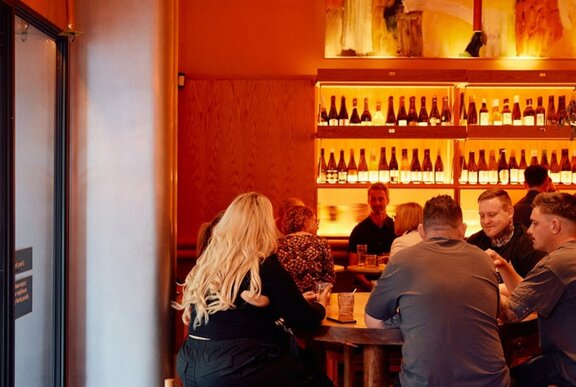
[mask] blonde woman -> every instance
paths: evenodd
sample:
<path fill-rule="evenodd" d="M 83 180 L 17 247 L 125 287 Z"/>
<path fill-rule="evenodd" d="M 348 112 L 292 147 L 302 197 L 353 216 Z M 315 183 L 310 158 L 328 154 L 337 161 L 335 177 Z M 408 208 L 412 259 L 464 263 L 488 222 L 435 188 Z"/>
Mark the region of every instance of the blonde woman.
<path fill-rule="evenodd" d="M 183 311 L 183 320 L 189 327 L 189 336 L 178 354 L 177 369 L 184 386 L 246 386 L 265 385 L 288 386 L 292 385 L 315 386 L 330 386 L 331 382 L 322 374 L 310 369 L 282 345 L 274 322 L 282 317 L 290 327 L 302 330 L 311 330 L 317 328 L 324 317 L 328 291 L 322 294 L 317 302 L 307 303 L 290 276 L 281 266 L 275 254 L 277 233 L 270 201 L 263 195 L 253 192 L 239 195 L 226 210 L 222 218 L 214 228 L 208 245 L 186 278 L 182 301 L 173 305 Z"/>
<path fill-rule="evenodd" d="M 423 210 L 420 204 L 414 202 L 402 203 L 396 207 L 396 214 L 394 223 L 395 233 L 398 237 L 392 243 L 390 253 L 390 258 L 392 258 L 396 253 L 404 248 L 414 245 L 422 241 L 422 238 L 418 232 L 418 225 L 422 223 L 423 215 Z"/>

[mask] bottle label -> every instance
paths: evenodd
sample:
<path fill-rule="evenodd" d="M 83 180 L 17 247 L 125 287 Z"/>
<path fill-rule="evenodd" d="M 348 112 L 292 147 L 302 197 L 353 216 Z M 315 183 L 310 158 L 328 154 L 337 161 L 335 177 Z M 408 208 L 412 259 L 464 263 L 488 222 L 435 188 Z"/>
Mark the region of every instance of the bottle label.
<path fill-rule="evenodd" d="M 407 126 L 407 120 L 398 120 L 398 126 Z"/>
<path fill-rule="evenodd" d="M 491 184 L 498 184 L 499 180 L 499 175 L 497 170 L 489 170 L 488 173 L 488 182 Z"/>
<path fill-rule="evenodd" d="M 410 171 L 406 170 L 401 170 L 400 173 L 400 182 L 404 184 L 406 184 L 410 183 Z"/>
<path fill-rule="evenodd" d="M 328 126 L 328 122 L 326 121 L 319 121 L 318 124 L 318 126 Z"/>
<path fill-rule="evenodd" d="M 444 184 L 444 172 L 442 171 L 437 171 L 436 170 L 434 179 L 436 184 Z"/>
<path fill-rule="evenodd" d="M 490 180 L 489 176 L 489 172 L 487 170 L 483 170 L 478 172 L 478 182 L 481 184 L 488 184 L 488 183 Z"/>
<path fill-rule="evenodd" d="M 337 182 L 338 178 L 338 172 L 335 170 L 328 170 L 326 179 L 328 183 L 333 184 Z"/>
<path fill-rule="evenodd" d="M 389 181 L 392 183 L 399 183 L 399 171 L 397 170 L 390 170 L 389 173 Z"/>
<path fill-rule="evenodd" d="M 479 124 L 483 126 L 487 126 L 490 124 L 489 120 L 489 116 L 488 112 L 481 112 L 480 115 L 480 120 Z"/>
<path fill-rule="evenodd" d="M 554 184 L 559 184 L 560 182 L 560 173 L 558 172 L 550 172 L 549 170 L 549 174 L 550 178 Z"/>
<path fill-rule="evenodd" d="M 509 171 L 506 169 L 504 169 L 498 172 L 498 179 L 500 184 L 505 184 L 503 185 L 509 184 L 510 180 Z"/>
<path fill-rule="evenodd" d="M 538 113 L 536 116 L 536 125 L 545 125 L 545 115 L 542 113 Z"/>
<path fill-rule="evenodd" d="M 352 172 L 351 170 L 347 175 L 347 182 L 350 183 L 357 183 L 358 181 L 358 172 L 356 171 Z"/>
<path fill-rule="evenodd" d="M 469 178 L 469 174 L 467 169 L 463 169 L 462 171 L 461 169 L 461 176 L 460 174 L 459 182 L 460 184 L 464 184 L 468 183 Z"/>
<path fill-rule="evenodd" d="M 318 175 L 317 179 L 317 183 L 321 184 L 326 183 L 327 179 L 327 177 L 326 173 L 322 172 Z"/>
<path fill-rule="evenodd" d="M 511 112 L 506 112 L 508 113 L 502 113 L 502 124 L 505 125 L 512 125 L 512 116 Z"/>
<path fill-rule="evenodd" d="M 328 121 L 328 125 L 331 126 L 338 126 L 339 120 L 334 118 Z"/>
<path fill-rule="evenodd" d="M 573 184 L 572 183 L 572 172 L 570 171 L 561 171 L 560 174 L 560 182 L 565 185 Z"/>
<path fill-rule="evenodd" d="M 349 124 L 349 119 L 339 119 L 339 125 L 344 126 L 348 126 Z"/>
<path fill-rule="evenodd" d="M 430 124 L 431 126 L 435 126 L 439 124 L 440 122 L 440 120 L 439 119 L 435 117 L 431 117 L 430 120 Z"/>
<path fill-rule="evenodd" d="M 495 126 L 499 126 L 503 125 L 503 123 L 501 119 L 496 119 L 493 121 L 493 125 Z"/>
<path fill-rule="evenodd" d="M 519 180 L 519 170 L 517 169 L 510 169 L 510 184 L 518 184 Z"/>
<path fill-rule="evenodd" d="M 432 171 L 422 171 L 422 181 L 427 184 L 430 184 L 434 183 L 434 172 Z"/>
<path fill-rule="evenodd" d="M 518 184 L 524 184 L 525 180 L 524 173 L 524 169 L 518 169 Z"/>
<path fill-rule="evenodd" d="M 365 183 L 369 181 L 369 175 L 368 171 L 359 171 L 358 174 L 358 181 L 362 183 Z"/>
<path fill-rule="evenodd" d="M 528 125 L 532 126 L 535 125 L 535 117 L 533 116 L 525 116 L 523 119 L 524 125 Z"/>
<path fill-rule="evenodd" d="M 347 172 L 341 172 L 339 171 L 337 175 L 338 177 L 338 182 L 341 183 L 346 183 L 347 179 Z"/>
<path fill-rule="evenodd" d="M 572 172 L 572 184 L 576 184 L 576 172 Z"/>
<path fill-rule="evenodd" d="M 361 125 L 364 126 L 371 126 L 372 124 L 372 122 L 370 121 L 364 120 L 366 121 L 361 121 Z"/>
<path fill-rule="evenodd" d="M 392 175 L 391 171 L 387 170 L 380 170 L 378 173 L 378 180 L 383 183 L 389 183 L 391 180 L 391 175 Z M 397 183 L 397 179 L 396 177 L 396 181 Z"/>
<path fill-rule="evenodd" d="M 521 119 L 515 119 L 517 120 L 513 120 L 512 124 L 515 126 L 522 126 L 523 124 L 523 120 Z"/>
<path fill-rule="evenodd" d="M 411 171 L 410 174 L 410 179 L 412 183 L 421 183 L 422 181 L 422 171 Z"/>
<path fill-rule="evenodd" d="M 378 182 L 379 176 L 378 178 L 379 174 L 378 170 L 370 170 L 369 173 L 369 181 L 370 183 L 374 183 Z"/>
<path fill-rule="evenodd" d="M 417 126 L 428 126 L 428 122 L 419 122 L 418 121 Z"/>
<path fill-rule="evenodd" d="M 476 171 L 469 171 L 468 174 L 468 182 L 471 184 L 478 184 L 478 172 Z"/>

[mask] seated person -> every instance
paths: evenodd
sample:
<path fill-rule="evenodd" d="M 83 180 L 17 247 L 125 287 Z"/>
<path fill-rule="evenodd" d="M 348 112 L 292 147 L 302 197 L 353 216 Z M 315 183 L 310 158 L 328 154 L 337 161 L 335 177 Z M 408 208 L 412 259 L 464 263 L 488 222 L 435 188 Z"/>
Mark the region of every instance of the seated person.
<path fill-rule="evenodd" d="M 396 214 L 394 224 L 396 235 L 400 235 L 392 243 L 390 254 L 390 258 L 402 249 L 418 243 L 423 240 L 417 230 L 420 223 L 422 223 L 422 206 L 414 202 L 402 203 L 396 207 Z"/>
<path fill-rule="evenodd" d="M 524 186 L 527 190 L 527 194 L 514 205 L 514 223 L 518 223 L 522 224 L 526 227 L 530 227 L 530 217 L 532 210 L 532 204 L 537 194 L 541 192 L 548 192 L 549 188 L 552 183 L 548 175 L 548 171 L 545 167 L 538 165 L 533 165 L 526 168 L 524 172 L 525 181 Z"/>
<path fill-rule="evenodd" d="M 349 265 L 358 265 L 357 245 L 362 244 L 367 245 L 367 254 L 379 255 L 390 252 L 391 245 L 396 236 L 394 232 L 394 221 L 386 214 L 386 207 L 389 202 L 389 191 L 387 186 L 382 183 L 374 183 L 369 186 L 368 191 L 368 201 L 371 211 L 368 217 L 355 226 L 350 235 L 348 247 L 349 261 Z M 372 283 L 363 275 L 357 275 L 360 284 L 368 290 L 372 288 Z"/>
<path fill-rule="evenodd" d="M 484 250 L 492 249 L 513 265 L 515 269 L 522 277 L 526 276 L 546 253 L 534 249 L 532 240 L 526 232 L 526 228 L 522 225 L 513 223 L 514 208 L 510 197 L 506 191 L 490 189 L 483 192 L 478 199 L 481 230 L 467 238 L 468 243 L 475 245 Z"/>
<path fill-rule="evenodd" d="M 317 283 L 322 282 L 334 284 L 335 280 L 334 263 L 330 247 L 326 239 L 317 236 L 318 224 L 314 211 L 308 207 L 297 206 L 289 209 L 284 218 L 283 228 L 287 234 L 279 239 L 277 251 L 278 260 L 291 275 L 302 293 L 315 292 Z"/>
<path fill-rule="evenodd" d="M 508 387 L 510 382 L 509 374 L 500 340 L 497 320 L 498 302 L 498 280 L 492 260 L 483 251 L 463 241 L 466 227 L 462 220 L 462 209 L 449 195 L 441 195 L 428 200 L 424 207 L 423 221 L 418 230 L 424 241 L 399 251 L 389 262 L 371 294 L 365 308 L 365 321 L 368 328 L 384 328 L 386 320 L 399 313 L 398 323 L 404 340 L 399 381 L 402 386 L 477 386 Z"/>

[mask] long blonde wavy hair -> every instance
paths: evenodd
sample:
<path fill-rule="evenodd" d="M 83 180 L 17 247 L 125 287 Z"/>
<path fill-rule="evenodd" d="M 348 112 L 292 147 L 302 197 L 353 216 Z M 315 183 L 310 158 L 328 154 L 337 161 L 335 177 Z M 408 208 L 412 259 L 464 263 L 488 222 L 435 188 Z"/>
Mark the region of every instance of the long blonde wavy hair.
<path fill-rule="evenodd" d="M 198 257 L 196 265 L 187 276 L 183 289 L 183 296 L 181 302 L 172 304 L 176 309 L 184 310 L 182 319 L 186 325 L 191 323 L 192 307 L 196 313 L 193 323 L 194 328 L 207 323 L 211 314 L 233 308 L 243 280 L 248 272 L 250 276 L 249 292 L 251 297 L 258 297 L 261 293 L 261 282 L 259 274 L 259 264 L 268 256 L 275 251 L 278 234 L 273 216 L 272 204 L 268 198 L 256 192 L 250 192 L 237 196 L 226 210 L 222 218 L 214 228 L 210 241 L 204 252 Z"/>

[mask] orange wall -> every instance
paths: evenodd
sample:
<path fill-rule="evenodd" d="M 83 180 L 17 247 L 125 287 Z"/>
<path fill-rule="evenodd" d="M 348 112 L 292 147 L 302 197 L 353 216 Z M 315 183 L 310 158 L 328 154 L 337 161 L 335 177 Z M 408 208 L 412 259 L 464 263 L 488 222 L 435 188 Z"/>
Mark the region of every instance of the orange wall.
<path fill-rule="evenodd" d="M 66 30 L 67 20 L 67 2 L 73 2 L 69 0 L 22 0 L 22 2 L 29 6 L 41 15 L 56 25 L 63 30 Z"/>

